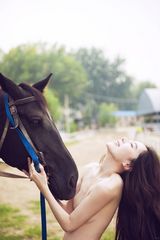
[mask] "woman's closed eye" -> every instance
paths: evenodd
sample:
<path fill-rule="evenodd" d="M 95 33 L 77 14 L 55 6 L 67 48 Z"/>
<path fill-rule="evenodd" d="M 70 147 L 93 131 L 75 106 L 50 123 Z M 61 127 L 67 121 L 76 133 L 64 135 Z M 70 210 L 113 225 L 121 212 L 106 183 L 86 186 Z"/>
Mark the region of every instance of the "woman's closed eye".
<path fill-rule="evenodd" d="M 132 142 L 130 142 L 131 147 L 134 148 L 134 146 Z"/>
<path fill-rule="evenodd" d="M 131 147 L 137 149 L 138 147 L 136 142 L 130 142 Z"/>

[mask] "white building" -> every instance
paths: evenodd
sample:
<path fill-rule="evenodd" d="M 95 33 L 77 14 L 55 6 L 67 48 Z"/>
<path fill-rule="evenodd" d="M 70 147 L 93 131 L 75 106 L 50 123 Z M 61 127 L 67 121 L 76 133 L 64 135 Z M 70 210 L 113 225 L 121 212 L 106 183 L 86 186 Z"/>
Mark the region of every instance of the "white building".
<path fill-rule="evenodd" d="M 148 88 L 144 90 L 141 95 L 139 101 L 137 113 L 138 118 L 140 119 L 145 130 L 146 129 L 147 129 L 151 131 L 160 131 L 160 89 L 156 88 Z"/>

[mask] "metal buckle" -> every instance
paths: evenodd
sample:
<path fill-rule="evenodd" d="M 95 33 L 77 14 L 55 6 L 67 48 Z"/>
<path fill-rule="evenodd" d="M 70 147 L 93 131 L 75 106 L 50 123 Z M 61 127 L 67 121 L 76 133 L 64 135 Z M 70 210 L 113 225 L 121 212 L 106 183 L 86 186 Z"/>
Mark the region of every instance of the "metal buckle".
<path fill-rule="evenodd" d="M 15 105 L 13 105 L 10 107 L 10 111 L 12 116 L 14 120 L 15 126 L 10 127 L 10 129 L 16 129 L 18 127 L 19 123 L 17 109 Z"/>
<path fill-rule="evenodd" d="M 15 105 L 13 105 L 10 107 L 10 111 L 12 115 L 17 114 L 17 109 Z"/>

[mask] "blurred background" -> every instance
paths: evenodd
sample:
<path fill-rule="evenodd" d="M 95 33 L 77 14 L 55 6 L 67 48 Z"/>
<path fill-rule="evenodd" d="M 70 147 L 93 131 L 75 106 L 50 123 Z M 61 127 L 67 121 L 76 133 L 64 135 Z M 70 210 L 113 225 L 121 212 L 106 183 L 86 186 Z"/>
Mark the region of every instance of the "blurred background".
<path fill-rule="evenodd" d="M 79 1 L 75 0 L 27 0 L 0 1 L 0 72 L 17 83 L 24 82 L 32 84 L 42 79 L 52 71 L 53 77 L 45 93 L 50 111 L 62 137 L 79 167 L 83 166 L 85 163 L 99 159 L 105 148 L 105 142 L 117 137 L 125 136 L 142 141 L 147 144 L 153 146 L 160 154 L 160 69 L 159 65 L 160 47 L 160 17 L 159 13 L 160 1 L 156 0 L 83 0 Z M 6 240 L 31 239 L 39 239 L 40 231 L 38 225 L 21 230 L 17 219 L 17 231 L 14 223 L 10 224 L 11 228 L 1 223 L 9 221 L 16 211 L 13 207 L 21 205 L 21 213 L 15 213 L 19 217 L 24 218 L 27 227 L 28 215 L 31 222 L 35 222 L 37 207 L 37 193 L 32 185 L 28 188 L 23 180 L 10 180 L 0 178 L 0 185 L 4 195 L 0 197 L 1 208 L 0 213 L 4 212 L 4 218 L 8 216 L 7 220 L 0 218 L 0 223 L 2 227 L 0 231 L 0 239 Z M 49 233 L 49 239 L 61 239 L 62 232 L 51 217 L 48 228 L 53 229 Z M 113 239 L 112 229 L 103 239 Z M 21 192 L 22 204 L 19 203 L 17 191 Z M 2 169 L 8 166 L 1 165 Z M 27 196 L 28 191 L 33 193 Z M 17 170 L 13 169 L 14 174 Z"/>

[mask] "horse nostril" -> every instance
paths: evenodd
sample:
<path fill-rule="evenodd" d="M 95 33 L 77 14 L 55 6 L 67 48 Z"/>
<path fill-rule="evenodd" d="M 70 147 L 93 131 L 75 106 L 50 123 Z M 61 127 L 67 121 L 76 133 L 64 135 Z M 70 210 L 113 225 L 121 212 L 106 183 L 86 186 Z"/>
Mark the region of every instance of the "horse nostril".
<path fill-rule="evenodd" d="M 76 185 L 76 178 L 75 180 L 74 176 L 70 176 L 72 177 L 69 179 L 68 185 L 70 188 L 74 188 Z"/>

